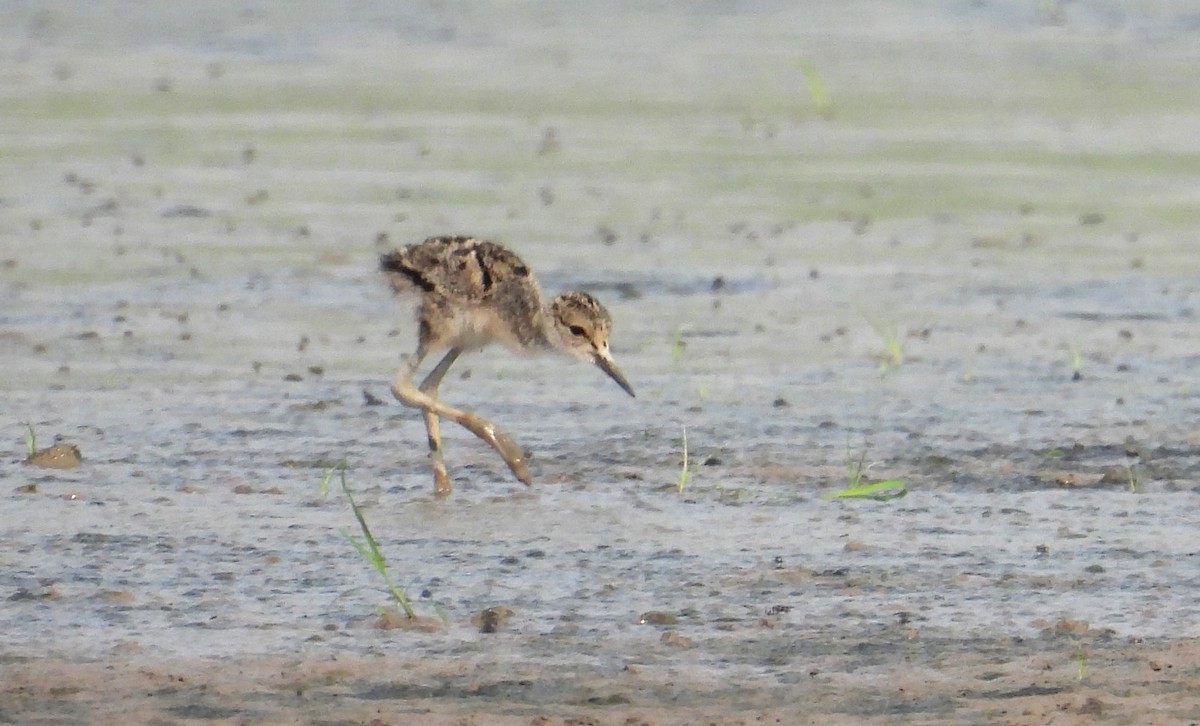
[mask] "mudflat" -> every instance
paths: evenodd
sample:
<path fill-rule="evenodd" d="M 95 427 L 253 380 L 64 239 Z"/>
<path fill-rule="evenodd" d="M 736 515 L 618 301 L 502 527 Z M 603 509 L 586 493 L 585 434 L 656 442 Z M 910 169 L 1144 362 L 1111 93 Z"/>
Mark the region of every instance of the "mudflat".
<path fill-rule="evenodd" d="M 74 1 L 0 8 L 0 420 L 10 450 L 0 463 L 0 723 L 746 724 L 1049 723 L 1173 724 L 1200 721 L 1196 308 L 1200 302 L 1200 84 L 1195 15 L 1189 4 L 912 2 L 665 4 L 620 12 L 576 1 L 550 7 L 234 2 L 187 6 Z M 416 337 L 410 303 L 394 300 L 376 269 L 379 252 L 438 234 L 470 234 L 503 242 L 533 267 L 547 293 L 583 288 L 613 315 L 612 351 L 639 397 L 631 400 L 594 368 L 551 356 L 524 358 L 496 349 L 465 355 L 442 385 L 443 398 L 493 419 L 529 451 L 532 487 L 513 481 L 503 461 L 468 432 L 443 425 L 453 496 L 434 497 L 421 417 L 393 400 L 387 386 Z M 420 620 L 397 618 L 381 577 L 346 539 L 362 535 L 334 470 L 343 460 L 345 480 Z M 885 500 L 828 498 L 855 480 L 902 480 L 906 495 Z"/>

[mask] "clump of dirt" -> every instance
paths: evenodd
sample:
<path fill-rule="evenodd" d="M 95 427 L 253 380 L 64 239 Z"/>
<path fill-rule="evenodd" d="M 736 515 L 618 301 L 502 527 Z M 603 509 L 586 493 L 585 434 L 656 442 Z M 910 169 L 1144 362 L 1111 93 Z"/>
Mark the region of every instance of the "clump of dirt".
<path fill-rule="evenodd" d="M 27 465 L 50 469 L 73 469 L 79 466 L 83 459 L 80 449 L 74 444 L 59 442 L 49 447 L 36 451 L 23 461 Z"/>

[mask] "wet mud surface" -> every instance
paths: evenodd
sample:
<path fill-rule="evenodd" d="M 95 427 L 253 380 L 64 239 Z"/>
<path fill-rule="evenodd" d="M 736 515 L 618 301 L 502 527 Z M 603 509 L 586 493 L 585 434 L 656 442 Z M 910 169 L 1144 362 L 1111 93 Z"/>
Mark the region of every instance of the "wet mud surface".
<path fill-rule="evenodd" d="M 618 23 L 579 3 L 541 12 L 498 6 L 397 9 L 366 3 L 353 14 L 302 2 L 289 12 L 222 3 L 189 18 L 107 2 L 0 10 L 0 397 L 10 453 L 0 461 L 0 723 L 748 724 L 761 723 L 1186 723 L 1200 720 L 1196 306 L 1200 101 L 1194 23 L 1187 5 L 1047 4 L 1025 10 L 949 2 L 632 10 Z M 491 418 L 529 451 L 533 487 L 521 486 L 494 452 L 463 430 L 443 425 L 453 496 L 434 498 L 421 418 L 392 400 L 387 383 L 415 341 L 411 316 L 374 270 L 379 251 L 446 232 L 490 236 L 519 251 L 549 293 L 580 287 L 603 299 L 614 317 L 613 354 L 639 395 L 631 400 L 594 368 L 550 357 L 524 359 L 496 349 L 463 357 L 444 382 L 442 397 Z M 378 611 L 389 604 L 382 580 L 344 538 L 358 530 L 345 496 L 322 480 L 344 458 L 347 483 L 422 620 L 415 628 Z M 909 494 L 891 501 L 830 500 L 860 459 L 873 479 L 904 479 Z M 680 488 L 686 428 L 689 476 Z"/>

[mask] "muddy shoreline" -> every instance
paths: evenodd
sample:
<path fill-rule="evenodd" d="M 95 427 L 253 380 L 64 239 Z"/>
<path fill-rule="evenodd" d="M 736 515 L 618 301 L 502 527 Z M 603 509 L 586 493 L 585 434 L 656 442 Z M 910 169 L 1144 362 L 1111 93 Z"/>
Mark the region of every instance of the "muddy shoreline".
<path fill-rule="evenodd" d="M 1049 721 L 1165 724 L 1187 721 L 1198 707 L 1193 688 L 1197 655 L 1195 643 L 1123 643 L 1058 635 L 1030 641 L 929 641 L 874 633 L 867 639 L 836 639 L 841 652 L 831 656 L 828 637 L 797 639 L 782 660 L 795 675 L 771 679 L 701 681 L 651 657 L 635 658 L 617 668 L 572 668 L 548 679 L 544 671 L 462 657 L 433 657 L 405 663 L 381 653 L 370 657 L 253 659 L 234 663 L 182 661 L 89 663 L 31 662 L 7 688 L 8 707 L 36 704 L 62 722 L 109 723 L 128 717 L 138 722 L 175 719 L 267 723 L 320 722 L 359 723 L 419 720 L 424 723 L 562 724 L 819 722 L 826 723 L 992 723 L 1035 724 Z M 1066 663 L 1062 652 L 1073 648 L 1085 656 Z M 904 653 L 904 671 L 894 671 L 895 654 Z M 781 633 L 763 629 L 763 637 L 782 641 Z M 92 689 L 104 681 L 109 698 Z"/>

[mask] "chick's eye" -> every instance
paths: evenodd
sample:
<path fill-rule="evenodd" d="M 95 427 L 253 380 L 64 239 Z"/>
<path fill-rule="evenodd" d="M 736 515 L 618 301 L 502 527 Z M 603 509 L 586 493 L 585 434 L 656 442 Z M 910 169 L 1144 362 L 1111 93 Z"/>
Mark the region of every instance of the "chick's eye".
<path fill-rule="evenodd" d="M 582 327 L 578 325 L 570 325 L 569 328 L 570 333 L 576 336 L 582 337 L 586 336 L 586 330 Z"/>

